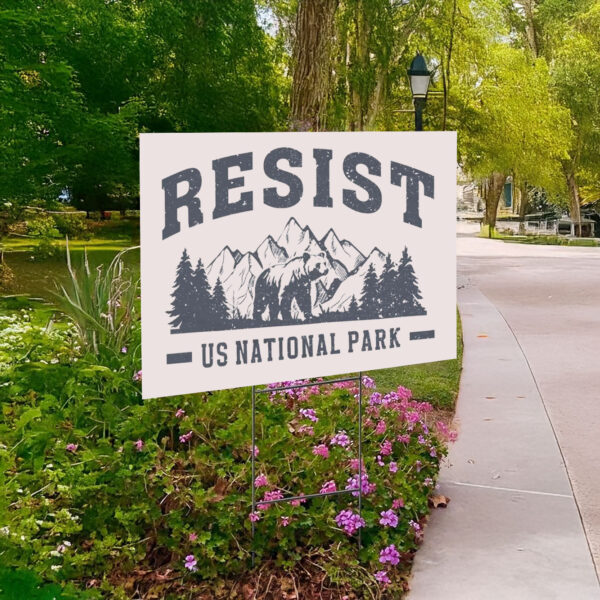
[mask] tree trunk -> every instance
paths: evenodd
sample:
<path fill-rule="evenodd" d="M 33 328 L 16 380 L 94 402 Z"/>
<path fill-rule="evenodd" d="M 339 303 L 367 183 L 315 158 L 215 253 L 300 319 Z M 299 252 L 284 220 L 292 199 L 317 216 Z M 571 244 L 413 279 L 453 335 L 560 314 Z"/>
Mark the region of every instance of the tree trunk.
<path fill-rule="evenodd" d="M 297 16 L 296 34 L 293 51 L 293 76 L 291 98 L 291 128 L 297 130 L 322 130 L 325 126 L 325 115 L 330 85 L 331 62 L 331 45 L 334 34 L 335 14 L 339 0 L 299 0 Z"/>
<path fill-rule="evenodd" d="M 570 209 L 569 210 L 570 216 L 574 224 L 574 229 L 576 237 L 581 237 L 582 233 L 581 228 L 581 213 L 579 189 L 575 176 L 571 169 L 565 173 L 569 192 Z"/>
<path fill-rule="evenodd" d="M 539 53 L 538 40 L 534 17 L 536 9 L 536 0 L 524 0 L 522 4 L 525 14 L 526 21 L 525 28 L 527 43 L 534 57 L 538 57 Z"/>
<path fill-rule="evenodd" d="M 525 231 L 525 223 L 524 219 L 527 211 L 528 205 L 529 200 L 527 192 L 527 185 L 525 181 L 522 181 L 520 188 L 521 195 L 519 207 L 519 216 L 520 220 L 519 225 L 519 233 L 524 235 Z"/>
<path fill-rule="evenodd" d="M 484 224 L 489 226 L 488 236 L 491 237 L 496 224 L 496 221 L 498 206 L 507 176 L 504 174 L 497 172 L 493 172 L 488 179 L 488 190 L 486 196 L 486 203 L 484 219 Z"/>
<path fill-rule="evenodd" d="M 451 83 L 451 63 L 454 39 L 456 14 L 457 12 L 457 0 L 453 0 L 453 6 L 449 34 L 449 39 L 446 57 L 446 65 L 442 64 L 443 97 L 443 105 L 442 130 L 446 131 L 448 105 Z"/>

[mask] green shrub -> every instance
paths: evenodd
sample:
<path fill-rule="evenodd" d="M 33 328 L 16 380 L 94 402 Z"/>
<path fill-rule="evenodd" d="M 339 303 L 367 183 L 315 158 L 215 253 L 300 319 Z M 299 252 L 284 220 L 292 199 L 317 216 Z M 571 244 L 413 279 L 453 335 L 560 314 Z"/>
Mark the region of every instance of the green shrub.
<path fill-rule="evenodd" d="M 60 255 L 62 251 L 61 248 L 54 238 L 47 236 L 39 237 L 39 241 L 32 247 L 32 255 L 35 260 L 44 260 L 56 257 Z"/>
<path fill-rule="evenodd" d="M 47 581 L 96 580 L 107 591 L 118 576 L 136 569 L 172 569 L 187 585 L 243 574 L 250 565 L 250 390 L 240 389 L 142 402 L 137 381 L 138 348 L 136 341 L 119 357 L 100 365 L 89 356 L 74 362 L 65 355 L 53 364 L 23 362 L 4 370 L 0 387 L 3 414 L 0 424 L 0 486 L 0 551 L 5 567 L 29 567 Z M 363 545 L 359 563 L 371 573 L 360 577 L 365 586 L 373 585 L 375 572 L 386 569 L 392 582 L 388 593 L 401 590 L 402 569 L 419 542 L 422 521 L 444 449 L 437 438 L 428 431 L 429 405 L 409 402 L 403 389 L 385 400 L 370 390 L 365 400 L 363 457 L 370 490 L 363 498 Z M 262 398 L 259 402 L 257 476 L 264 475 L 268 483 L 258 493 L 299 495 L 317 492 L 331 480 L 341 490 L 356 473 L 356 390 L 331 386 L 327 389 Z M 343 582 L 357 576 L 356 535 L 345 534 L 336 519 L 344 509 L 356 512 L 356 499 L 348 494 L 298 504 L 283 503 L 258 512 L 256 548 L 258 563 L 269 558 L 288 569 L 308 553 L 322 551 L 321 560 L 331 579 Z M 381 550 L 393 544 L 400 554 L 400 567 L 378 563 Z M 392 510 L 399 519 L 395 527 L 381 526 L 382 512 Z M 342 429 L 352 441 L 348 448 L 331 443 Z M 187 572 L 184 561 L 192 554 L 198 571 Z"/>
<path fill-rule="evenodd" d="M 55 213 L 52 216 L 55 223 L 56 228 L 63 237 L 66 236 L 70 238 L 85 239 L 89 239 L 91 235 L 88 229 L 86 219 L 86 215 L 81 213 L 65 212 Z"/>
<path fill-rule="evenodd" d="M 55 221 L 50 215 L 43 214 L 39 214 L 26 220 L 27 231 L 28 235 L 41 238 L 60 238 L 60 233 L 56 226 Z"/>

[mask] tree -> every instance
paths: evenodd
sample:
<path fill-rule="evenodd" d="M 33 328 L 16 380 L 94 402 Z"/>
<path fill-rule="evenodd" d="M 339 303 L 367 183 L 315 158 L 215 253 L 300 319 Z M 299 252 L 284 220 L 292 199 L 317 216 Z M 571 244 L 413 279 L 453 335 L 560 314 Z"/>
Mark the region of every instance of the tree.
<path fill-rule="evenodd" d="M 380 317 L 380 310 L 378 284 L 378 278 L 373 263 L 370 263 L 366 272 L 363 284 L 360 307 L 360 316 L 364 319 L 374 319 Z"/>
<path fill-rule="evenodd" d="M 194 277 L 189 256 L 185 248 L 176 271 L 176 277 L 172 294 L 172 309 L 167 313 L 173 318 L 170 322 L 171 327 L 180 331 L 190 331 L 194 325 L 194 318 L 196 298 L 196 288 L 194 284 Z"/>
<path fill-rule="evenodd" d="M 60 55 L 60 46 L 68 28 L 60 17 L 60 9 L 28 0 L 5 0 L 0 11 L 0 27 L 3 33 L 0 39 L 0 174 L 0 201 L 19 206 L 55 199 L 63 188 L 68 184 L 77 159 L 76 152 L 71 145 L 81 123 L 82 113 L 82 97 L 77 88 L 75 75 L 72 68 Z"/>
<path fill-rule="evenodd" d="M 512 174 L 515 178 L 554 191 L 561 185 L 561 162 L 566 158 L 569 139 L 569 119 L 566 110 L 551 98 L 548 67 L 544 59 L 531 60 L 523 51 L 497 43 L 491 50 L 491 62 L 477 92 L 479 107 L 471 123 L 463 130 L 468 140 L 468 149 L 464 156 L 466 169 L 478 177 L 487 177 L 486 208 L 484 223 L 488 225 L 490 234 L 495 227 L 498 205 L 506 178 Z"/>
<path fill-rule="evenodd" d="M 213 320 L 212 301 L 211 290 L 201 258 L 199 259 L 196 268 L 193 273 L 193 278 L 194 298 L 192 316 L 194 326 L 194 330 L 199 331 L 210 329 Z"/>
<path fill-rule="evenodd" d="M 219 277 L 217 278 L 210 299 L 210 309 L 214 320 L 214 324 L 223 324 L 229 320 L 229 309 L 222 284 Z"/>
<path fill-rule="evenodd" d="M 334 32 L 335 14 L 339 0 L 298 0 L 297 21 L 297 29 L 293 47 L 293 72 L 290 111 L 291 122 L 294 129 L 308 129 L 317 131 L 324 128 L 324 120 L 331 83 L 331 67 L 330 58 Z"/>
<path fill-rule="evenodd" d="M 355 296 L 353 295 L 346 314 L 347 319 L 351 320 L 355 320 L 359 318 L 360 310 L 358 303 Z"/>
<path fill-rule="evenodd" d="M 574 20 L 557 48 L 553 68 L 553 81 L 555 93 L 562 104 L 569 109 L 572 135 L 568 155 L 562 164 L 568 192 L 570 216 L 578 225 L 576 234 L 581 235 L 581 184 L 596 183 L 600 177 L 600 166 L 598 160 L 600 153 L 600 104 L 597 94 L 590 91 L 600 89 L 600 2 L 595 1 L 589 10 L 581 14 Z"/>
<path fill-rule="evenodd" d="M 397 288 L 399 315 L 402 316 L 427 314 L 420 302 L 422 298 L 417 279 L 412 263 L 412 259 L 408 253 L 407 247 L 405 247 L 397 271 Z"/>
<path fill-rule="evenodd" d="M 392 261 L 390 254 L 388 254 L 381 274 L 378 280 L 379 300 L 381 316 L 385 318 L 396 316 L 398 315 L 397 306 L 397 272 Z"/>

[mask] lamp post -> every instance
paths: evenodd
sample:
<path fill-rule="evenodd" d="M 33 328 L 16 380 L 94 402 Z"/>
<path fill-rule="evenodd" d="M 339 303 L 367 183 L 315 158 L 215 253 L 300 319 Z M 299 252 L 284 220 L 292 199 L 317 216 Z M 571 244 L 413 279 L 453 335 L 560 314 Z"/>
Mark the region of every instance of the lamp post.
<path fill-rule="evenodd" d="M 432 73 L 428 69 L 424 58 L 419 52 L 412 61 L 408 73 L 409 79 L 415 110 L 415 131 L 423 131 L 422 116 L 423 110 L 426 104 L 429 85 Z"/>

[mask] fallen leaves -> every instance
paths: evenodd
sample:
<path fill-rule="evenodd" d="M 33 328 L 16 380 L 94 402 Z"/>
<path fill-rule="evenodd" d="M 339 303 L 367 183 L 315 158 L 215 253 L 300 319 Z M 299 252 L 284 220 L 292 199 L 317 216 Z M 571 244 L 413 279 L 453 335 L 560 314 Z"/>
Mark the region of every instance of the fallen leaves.
<path fill-rule="evenodd" d="M 429 496 L 429 505 L 433 508 L 446 508 L 449 502 L 450 502 L 450 498 L 440 494 L 440 495 Z"/>

